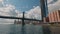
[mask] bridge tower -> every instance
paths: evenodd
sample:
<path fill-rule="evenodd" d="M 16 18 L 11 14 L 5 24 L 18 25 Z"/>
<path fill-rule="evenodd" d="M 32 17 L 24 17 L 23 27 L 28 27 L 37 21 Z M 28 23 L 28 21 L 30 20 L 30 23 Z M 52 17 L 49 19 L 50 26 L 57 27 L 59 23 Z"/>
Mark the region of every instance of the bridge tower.
<path fill-rule="evenodd" d="M 25 14 L 24 16 L 25 12 L 23 12 L 22 24 L 23 27 L 25 25 L 24 20 L 25 16 L 24 18 Z"/>

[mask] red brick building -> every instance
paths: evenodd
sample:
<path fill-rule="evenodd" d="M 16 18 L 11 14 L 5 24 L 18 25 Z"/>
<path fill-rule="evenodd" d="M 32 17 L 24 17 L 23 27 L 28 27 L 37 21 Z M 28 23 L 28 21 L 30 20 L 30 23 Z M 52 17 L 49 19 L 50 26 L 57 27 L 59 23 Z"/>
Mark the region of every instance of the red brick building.
<path fill-rule="evenodd" d="M 49 22 L 49 17 L 44 17 L 44 23 Z"/>
<path fill-rule="evenodd" d="M 49 23 L 56 22 L 60 22 L 60 10 L 55 10 L 57 11 L 50 12 L 48 15 L 48 17 L 44 18 L 44 22 L 51 22 Z"/>
<path fill-rule="evenodd" d="M 56 11 L 49 13 L 48 18 L 49 16 L 49 22 L 60 22 L 60 10 L 56 10 Z"/>

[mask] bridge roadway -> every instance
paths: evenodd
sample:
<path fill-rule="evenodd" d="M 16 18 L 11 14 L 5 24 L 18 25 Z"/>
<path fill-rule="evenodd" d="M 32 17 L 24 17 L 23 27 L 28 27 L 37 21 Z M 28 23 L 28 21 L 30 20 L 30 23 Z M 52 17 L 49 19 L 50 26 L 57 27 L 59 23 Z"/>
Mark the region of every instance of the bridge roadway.
<path fill-rule="evenodd" d="M 22 25 L 24 26 L 25 25 L 24 20 L 36 21 L 40 21 L 42 20 L 33 19 L 25 18 L 24 16 L 25 12 L 23 12 L 23 17 L 21 18 L 17 17 L 7 16 L 0 16 L 0 18 L 11 19 L 21 19 L 22 21 Z"/>
<path fill-rule="evenodd" d="M 21 19 L 22 21 L 22 26 L 24 26 L 25 25 L 24 20 L 36 21 L 42 21 L 40 20 L 34 19 L 24 18 L 24 14 L 22 18 L 17 17 L 5 16 L 0 16 L 0 18 L 11 19 Z"/>
<path fill-rule="evenodd" d="M 22 19 L 27 20 L 38 21 L 42 21 L 40 20 L 35 19 L 25 18 L 21 18 L 17 17 L 5 16 L 0 16 L 0 18 L 11 19 L 19 19 L 23 20 Z"/>

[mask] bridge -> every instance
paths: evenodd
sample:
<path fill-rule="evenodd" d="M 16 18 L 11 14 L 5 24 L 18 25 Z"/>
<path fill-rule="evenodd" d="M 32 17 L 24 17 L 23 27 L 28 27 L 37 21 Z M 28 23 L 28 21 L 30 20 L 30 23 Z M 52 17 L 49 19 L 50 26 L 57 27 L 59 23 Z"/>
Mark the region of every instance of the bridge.
<path fill-rule="evenodd" d="M 23 17 L 22 18 L 18 17 L 14 17 L 8 16 L 0 16 L 0 18 L 11 19 L 21 19 L 22 21 L 22 25 L 25 25 L 24 20 L 28 20 L 37 21 L 43 21 L 43 18 L 47 16 L 46 15 L 47 9 L 46 11 L 47 7 L 47 0 L 40 0 L 41 8 L 41 10 L 42 20 L 33 19 L 25 18 L 24 15 L 25 12 L 23 12 Z"/>
<path fill-rule="evenodd" d="M 25 12 L 23 12 L 23 17 L 22 18 L 18 17 L 14 17 L 8 16 L 0 16 L 0 18 L 9 19 L 21 19 L 22 21 L 22 25 L 25 25 L 24 20 L 36 21 L 40 21 L 42 20 L 33 19 L 25 18 L 24 16 Z"/>
<path fill-rule="evenodd" d="M 39 21 L 41 20 L 34 19 L 24 18 L 15 17 L 7 16 L 0 16 L 0 18 L 9 19 L 19 19 L 23 20 L 21 19 L 28 20 Z"/>

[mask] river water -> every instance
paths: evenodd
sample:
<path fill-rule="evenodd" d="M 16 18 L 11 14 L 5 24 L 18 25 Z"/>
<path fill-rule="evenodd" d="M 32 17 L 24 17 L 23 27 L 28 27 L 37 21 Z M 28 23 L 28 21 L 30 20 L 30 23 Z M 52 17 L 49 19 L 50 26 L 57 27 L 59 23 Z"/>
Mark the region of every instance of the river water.
<path fill-rule="evenodd" d="M 22 25 L 10 24 L 0 24 L 0 34 L 43 34 L 42 27 L 41 25 L 30 25 L 26 24 L 23 28 Z"/>

